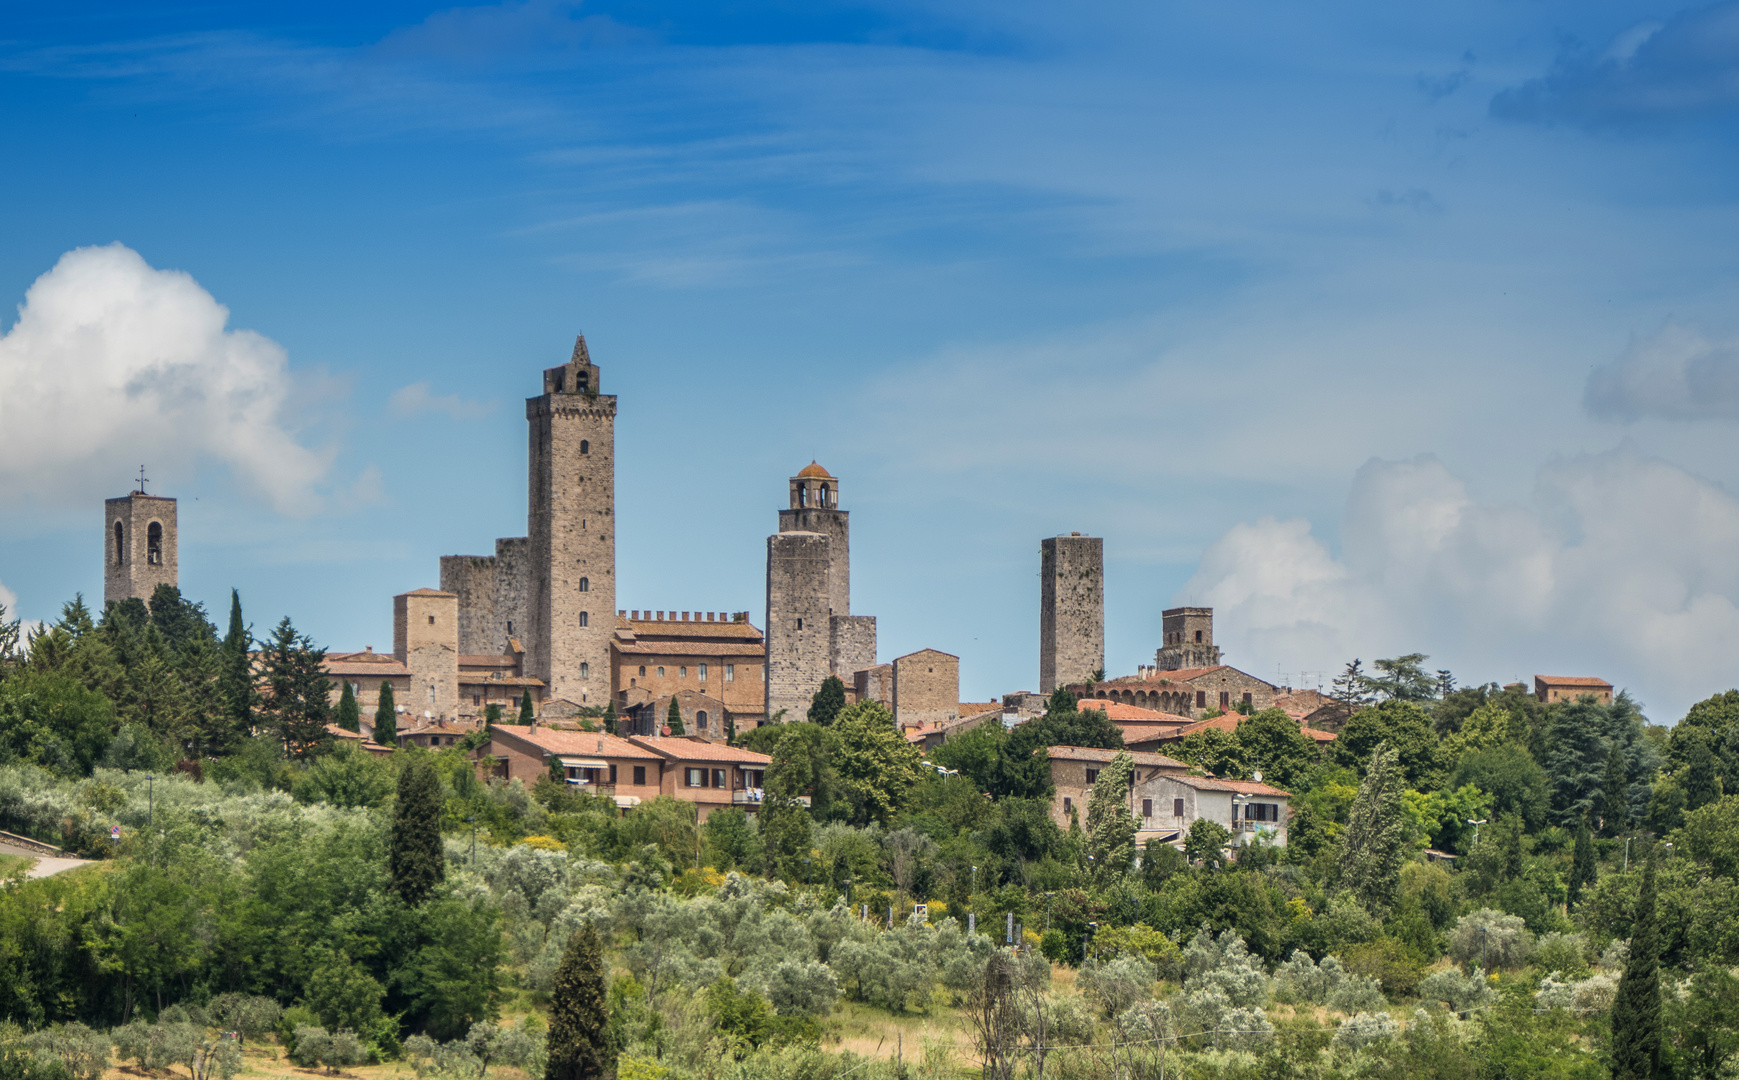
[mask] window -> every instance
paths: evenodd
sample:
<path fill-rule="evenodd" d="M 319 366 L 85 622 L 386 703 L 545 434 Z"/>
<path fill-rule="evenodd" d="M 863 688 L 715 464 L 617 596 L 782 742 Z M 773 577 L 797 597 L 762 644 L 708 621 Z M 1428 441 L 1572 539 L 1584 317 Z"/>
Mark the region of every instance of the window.
<path fill-rule="evenodd" d="M 644 677 L 647 673 L 647 669 L 645 665 L 640 665 L 638 671 L 639 676 Z"/>
<path fill-rule="evenodd" d="M 125 550 L 124 543 L 124 528 L 122 523 L 118 521 L 114 525 L 115 545 L 115 560 L 117 565 L 121 565 L 124 561 Z"/>
<path fill-rule="evenodd" d="M 1201 708 L 1205 708 L 1206 704 L 1206 691 L 1196 691 L 1196 707 Z"/>
<path fill-rule="evenodd" d="M 734 664 L 726 664 L 724 667 L 724 682 L 734 682 Z"/>
<path fill-rule="evenodd" d="M 703 710 L 696 713 L 696 726 L 698 730 L 703 732 L 707 730 L 708 724 L 708 713 Z"/>
<path fill-rule="evenodd" d="M 656 668 L 657 672 L 657 676 L 661 678 L 665 677 L 666 672 L 664 666 L 660 666 Z"/>
<path fill-rule="evenodd" d="M 511 620 L 508 620 L 506 626 L 507 632 L 510 636 L 513 632 L 513 624 Z"/>
<path fill-rule="evenodd" d="M 1252 704 L 1252 693 L 1248 691 L 1242 693 L 1242 702 L 1247 705 Z"/>
<path fill-rule="evenodd" d="M 799 617 L 796 621 L 798 630 L 803 630 L 803 619 Z"/>
<path fill-rule="evenodd" d="M 611 764 L 609 767 L 609 783 L 613 785 L 617 783 L 617 765 Z"/>
<path fill-rule="evenodd" d="M 800 485 L 798 493 L 799 507 L 808 507 L 808 490 L 807 485 Z"/>
<path fill-rule="evenodd" d="M 584 611 L 579 613 L 579 626 L 584 628 L 589 626 L 589 613 Z"/>
<path fill-rule="evenodd" d="M 589 662 L 581 662 L 579 670 L 579 675 L 581 679 L 589 679 Z"/>
<path fill-rule="evenodd" d="M 820 506 L 827 507 L 830 503 L 830 486 L 824 483 L 820 487 Z"/>
<path fill-rule="evenodd" d="M 478 695 L 473 695 L 473 705 L 477 706 L 482 704 L 481 697 Z"/>
<path fill-rule="evenodd" d="M 688 674 L 688 669 L 686 665 L 679 666 L 679 678 L 686 678 Z"/>
<path fill-rule="evenodd" d="M 633 766 L 633 783 L 638 786 L 643 786 L 646 782 L 646 766 Z"/>
<path fill-rule="evenodd" d="M 589 454 L 589 440 L 581 440 L 580 447 L 580 453 L 583 455 Z"/>
<path fill-rule="evenodd" d="M 434 625 L 436 621 L 435 616 L 431 615 L 427 617 L 427 621 L 429 625 Z"/>
<path fill-rule="evenodd" d="M 686 772 L 687 786 L 692 787 L 703 787 L 708 776 L 708 770 L 697 768 L 688 768 Z"/>
<path fill-rule="evenodd" d="M 349 684 L 353 695 L 360 694 L 360 684 L 353 682 Z"/>
<path fill-rule="evenodd" d="M 161 565 L 163 561 L 162 549 L 163 531 L 161 524 L 157 522 L 151 522 L 148 527 L 147 542 L 147 560 L 150 565 Z"/>
<path fill-rule="evenodd" d="M 1099 774 L 1100 770 L 1090 768 L 1086 770 L 1086 779 L 1088 784 L 1094 784 Z"/>
<path fill-rule="evenodd" d="M 1250 803 L 1246 809 L 1246 819 L 1255 821 L 1276 822 L 1280 820 L 1279 805 L 1270 803 Z"/>
<path fill-rule="evenodd" d="M 711 769 L 712 777 L 712 786 L 716 788 L 723 788 L 727 787 L 726 771 L 723 769 Z"/>
<path fill-rule="evenodd" d="M 1072 810 L 1072 799 L 1066 796 L 1063 801 L 1063 805 L 1064 813 L 1067 814 Z"/>
<path fill-rule="evenodd" d="M 1184 799 L 1180 798 L 1174 798 L 1173 803 L 1173 816 L 1180 818 L 1184 816 Z"/>
<path fill-rule="evenodd" d="M 1230 692 L 1223 690 L 1219 692 L 1219 707 L 1223 710 L 1228 709 L 1230 702 Z"/>
<path fill-rule="evenodd" d="M 430 683 L 427 687 L 427 699 L 429 703 L 434 703 L 435 701 L 436 690 L 434 684 Z"/>
<path fill-rule="evenodd" d="M 1142 799 L 1142 816 L 1145 818 L 1151 818 L 1153 815 L 1153 805 L 1151 799 Z"/>
<path fill-rule="evenodd" d="M 1194 632 L 1194 639 L 1195 643 L 1201 643 L 1203 639 L 1203 633 L 1200 629 Z"/>
<path fill-rule="evenodd" d="M 580 577 L 579 582 L 578 591 L 583 592 L 589 592 L 589 579 L 585 577 Z"/>
<path fill-rule="evenodd" d="M 698 677 L 699 681 L 704 682 L 707 680 L 708 672 L 708 665 L 704 664 L 698 665 Z"/>

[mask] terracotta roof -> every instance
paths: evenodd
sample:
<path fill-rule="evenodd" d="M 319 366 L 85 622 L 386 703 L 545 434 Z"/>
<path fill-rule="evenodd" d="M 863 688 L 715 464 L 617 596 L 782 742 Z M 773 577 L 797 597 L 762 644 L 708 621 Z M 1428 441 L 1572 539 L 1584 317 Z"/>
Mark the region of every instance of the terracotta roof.
<path fill-rule="evenodd" d="M 1238 725 L 1244 718 L 1241 714 L 1234 712 L 1192 723 L 1185 727 L 1177 729 L 1172 733 L 1175 737 L 1182 738 L 1212 728 L 1230 733 L 1235 731 Z"/>
<path fill-rule="evenodd" d="M 812 478 L 835 479 L 813 459 L 810 464 L 806 466 L 797 474 L 798 478 Z"/>
<path fill-rule="evenodd" d="M 711 743 L 682 736 L 664 737 L 631 736 L 632 743 L 650 751 L 667 760 L 684 761 L 731 762 L 765 767 L 772 760 L 769 756 L 726 745 Z"/>
<path fill-rule="evenodd" d="M 1550 676 L 1535 675 L 1536 681 L 1555 686 L 1584 686 L 1598 688 L 1610 689 L 1612 684 L 1602 679 L 1595 677 Z"/>
<path fill-rule="evenodd" d="M 960 717 L 965 718 L 976 717 L 992 711 L 1000 712 L 1004 709 L 1000 702 L 960 702 L 958 706 L 957 712 Z"/>
<path fill-rule="evenodd" d="M 518 662 L 516 658 L 510 655 L 480 654 L 461 654 L 458 658 L 459 667 L 492 667 L 511 668 Z"/>
<path fill-rule="evenodd" d="M 1187 724 L 1191 722 L 1189 718 L 1156 710 L 1152 710 L 1109 699 L 1095 699 L 1083 698 L 1078 701 L 1078 711 L 1103 711 L 1112 722 L 1127 721 L 1162 723 Z"/>
<path fill-rule="evenodd" d="M 662 619 L 653 618 L 654 611 L 641 610 L 641 618 L 618 616 L 617 628 L 629 630 L 636 636 L 677 638 L 698 637 L 762 638 L 762 631 L 751 623 L 722 620 L 707 621 L 699 618 L 682 619 L 677 617 L 682 612 L 676 611 L 664 612 L 670 617 Z"/>
<path fill-rule="evenodd" d="M 327 724 L 326 729 L 329 734 L 335 738 L 350 739 L 356 740 L 362 748 L 366 749 L 386 751 L 390 748 L 364 738 L 359 732 L 353 732 L 334 724 Z"/>
<path fill-rule="evenodd" d="M 459 684 L 465 686 L 494 686 L 539 687 L 545 685 L 541 680 L 527 676 L 511 676 L 505 675 L 499 678 L 486 674 L 462 672 L 457 680 Z"/>
<path fill-rule="evenodd" d="M 322 668 L 330 676 L 369 676 L 378 678 L 410 675 L 408 668 L 390 656 L 381 656 L 377 654 L 351 654 L 334 657 L 330 655 L 322 661 Z M 364 655 L 380 656 L 380 659 L 359 660 L 354 657 Z"/>
<path fill-rule="evenodd" d="M 1307 737 L 1312 739 L 1317 742 L 1324 742 L 1335 741 L 1338 737 L 1335 733 L 1323 731 L 1317 729 L 1301 726 L 1301 732 Z"/>
<path fill-rule="evenodd" d="M 1182 775 L 1170 778 L 1186 785 L 1202 790 L 1230 792 L 1249 795 L 1264 795 L 1290 798 L 1290 793 L 1258 781 L 1229 780 L 1200 776 Z"/>
<path fill-rule="evenodd" d="M 1043 753 L 1053 760 L 1091 761 L 1101 763 L 1110 763 L 1120 752 L 1127 753 L 1136 765 L 1149 767 L 1187 771 L 1192 766 L 1161 754 L 1135 751 L 1120 751 L 1107 749 L 1064 746 L 1040 747 L 1034 754 Z"/>
<path fill-rule="evenodd" d="M 611 648 L 620 653 L 641 656 L 666 656 L 673 657 L 696 656 L 765 656 L 765 646 L 759 641 L 730 641 L 714 642 L 672 641 L 628 642 L 617 639 L 611 641 Z"/>
<path fill-rule="evenodd" d="M 663 757 L 631 741 L 601 732 L 591 732 L 556 730 L 540 727 L 534 730 L 530 726 L 495 724 L 492 732 L 536 746 L 551 755 L 610 757 L 661 761 Z"/>

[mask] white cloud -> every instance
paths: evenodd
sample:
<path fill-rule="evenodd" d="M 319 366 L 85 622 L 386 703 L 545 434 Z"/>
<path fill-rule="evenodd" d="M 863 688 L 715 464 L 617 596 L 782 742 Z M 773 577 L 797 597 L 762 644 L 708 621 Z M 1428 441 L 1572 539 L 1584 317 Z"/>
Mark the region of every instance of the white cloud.
<path fill-rule="evenodd" d="M 1212 545 L 1178 600 L 1214 605 L 1219 640 L 1242 666 L 1334 671 L 1348 660 L 1422 651 L 1468 680 L 1507 679 L 1539 673 L 1600 674 L 1639 693 L 1658 721 L 1672 721 L 1694 700 L 1739 684 L 1739 561 L 1739 498 L 1679 468 L 1625 448 L 1558 461 L 1543 468 L 1526 505 L 1482 505 L 1436 457 L 1368 462 L 1355 477 L 1341 529 L 1342 556 L 1335 558 L 1304 521 L 1265 520 L 1236 526 Z"/>
<path fill-rule="evenodd" d="M 430 383 L 423 381 L 407 385 L 394 392 L 389 399 L 389 411 L 396 417 L 407 418 L 430 412 L 444 412 L 456 421 L 478 417 L 492 412 L 496 406 L 494 402 L 476 402 L 463 399 L 456 395 L 432 395 Z"/>
<path fill-rule="evenodd" d="M 306 514 L 320 505 L 314 488 L 329 460 L 301 445 L 286 425 L 285 406 L 292 389 L 284 348 L 255 332 L 225 329 L 230 313 L 187 273 L 149 267 L 139 254 L 118 243 L 69 251 L 29 288 L 14 326 L 0 340 L 0 496 L 31 495 L 48 501 L 81 502 L 126 491 L 127 477 L 142 463 L 159 474 L 186 473 L 203 462 L 219 462 L 281 511 Z"/>
<path fill-rule="evenodd" d="M 1585 390 L 1585 405 L 1590 414 L 1601 418 L 1632 422 L 1649 416 L 1670 419 L 1739 419 L 1739 341 L 1712 341 L 1695 329 L 1669 321 L 1655 334 L 1633 340 L 1620 358 L 1591 372 Z"/>

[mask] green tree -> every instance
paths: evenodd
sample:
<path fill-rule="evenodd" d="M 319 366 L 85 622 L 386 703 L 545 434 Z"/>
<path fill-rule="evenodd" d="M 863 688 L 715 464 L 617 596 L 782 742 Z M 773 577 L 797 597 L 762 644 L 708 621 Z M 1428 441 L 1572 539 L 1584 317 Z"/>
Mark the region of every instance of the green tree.
<path fill-rule="evenodd" d="M 837 715 L 830 730 L 834 745 L 833 767 L 842 794 L 851 807 L 853 824 L 865 825 L 872 821 L 885 825 L 904 808 L 908 794 L 921 778 L 921 752 L 900 734 L 890 713 L 878 702 L 871 700 L 852 704 Z"/>
<path fill-rule="evenodd" d="M 1223 850 L 1231 840 L 1231 832 L 1215 821 L 1205 817 L 1196 819 L 1191 825 L 1186 835 L 1184 853 L 1186 860 L 1193 863 L 1204 863 L 1220 860 Z"/>
<path fill-rule="evenodd" d="M 606 974 L 598 934 L 589 922 L 572 934 L 565 948 L 551 990 L 545 1080 L 594 1080 L 614 1073 L 617 1054 L 610 1027 L 606 996 Z"/>
<path fill-rule="evenodd" d="M 1404 780 L 1395 748 L 1379 744 L 1351 809 L 1346 829 L 1340 869 L 1342 884 L 1374 914 L 1381 915 L 1395 904 L 1404 852 Z"/>
<path fill-rule="evenodd" d="M 669 734 L 673 736 L 680 736 L 685 734 L 681 710 L 677 697 L 672 694 L 666 718 L 666 724 L 669 730 Z"/>
<path fill-rule="evenodd" d="M 298 634 L 287 615 L 279 623 L 261 656 L 262 678 L 266 688 L 262 712 L 290 756 L 304 758 L 329 748 L 331 740 L 327 727 L 330 720 L 329 681 L 323 669 L 325 650 L 316 648 L 307 636 Z"/>
<path fill-rule="evenodd" d="M 1454 789 L 1470 783 L 1492 797 L 1494 812 L 1519 814 L 1531 831 L 1545 826 L 1550 806 L 1550 784 L 1546 772 L 1522 746 L 1506 742 L 1463 752 L 1449 784 Z"/>
<path fill-rule="evenodd" d="M 1415 653 L 1391 659 L 1379 659 L 1373 663 L 1379 674 L 1365 678 L 1366 690 L 1385 700 L 1421 702 L 1433 700 L 1439 696 L 1438 689 L 1449 673 L 1441 672 L 1435 675 L 1426 671 L 1424 665 L 1427 655 Z"/>
<path fill-rule="evenodd" d="M 1036 751 L 1052 746 L 1065 745 L 1119 750 L 1124 746 L 1121 730 L 1101 710 L 1075 711 L 1075 698 L 1066 690 L 1060 688 L 1052 694 L 1045 715 L 1018 724 L 1002 743 L 993 783 L 985 789 L 993 796 L 1048 797 L 1052 790 L 1048 758 Z"/>
<path fill-rule="evenodd" d="M 85 686 L 68 673 L 16 670 L 0 681 L 0 764 L 30 763 L 67 777 L 86 776 L 108 746 L 119 724 L 110 700 Z"/>
<path fill-rule="evenodd" d="M 1188 735 L 1168 748 L 1169 756 L 1195 766 L 1212 776 L 1239 778 L 1247 777 L 1251 771 L 1247 765 L 1244 748 L 1235 731 L 1226 731 L 1216 727 L 1207 727 Z"/>
<path fill-rule="evenodd" d="M 1260 771 L 1265 781 L 1285 788 L 1298 785 L 1320 757 L 1314 741 L 1303 733 L 1299 722 L 1280 709 L 1270 708 L 1255 713 L 1238 724 L 1235 734 L 1245 768 L 1251 771 Z"/>
<path fill-rule="evenodd" d="M 618 732 L 618 719 L 613 699 L 607 705 L 603 720 L 605 732 L 615 736 Z"/>
<path fill-rule="evenodd" d="M 251 632 L 244 622 L 238 592 L 232 588 L 232 599 L 227 630 L 220 649 L 219 691 L 231 731 L 232 741 L 250 737 L 255 733 L 253 715 L 259 697 L 254 682 Z"/>
<path fill-rule="evenodd" d="M 1686 762 L 1681 771 L 1679 784 L 1685 793 L 1685 809 L 1693 811 L 1719 799 L 1722 794 L 1722 782 L 1710 736 L 1704 731 L 1692 729 L 1685 752 Z"/>
<path fill-rule="evenodd" d="M 1095 877 L 1102 882 L 1114 881 L 1127 870 L 1133 858 L 1137 825 L 1129 806 L 1133 761 L 1127 751 L 1120 751 L 1095 779 L 1090 796 L 1086 827 L 1089 853 L 1092 858 Z"/>
<path fill-rule="evenodd" d="M 1371 763 L 1374 750 L 1380 744 L 1386 744 L 1395 752 L 1408 786 L 1423 790 L 1441 786 L 1442 776 L 1437 757 L 1438 741 L 1426 712 L 1416 701 L 1388 700 L 1378 705 L 1360 710 L 1344 726 L 1332 746 L 1333 759 L 1336 764 L 1362 771 Z"/>
<path fill-rule="evenodd" d="M 823 682 L 813 696 L 807 715 L 808 721 L 828 727 L 846 706 L 845 684 L 837 677 L 829 675 Z"/>
<path fill-rule="evenodd" d="M 1656 858 L 1652 847 L 1644 863 L 1642 885 L 1635 911 L 1628 956 L 1611 1010 L 1611 1059 L 1613 1080 L 1654 1080 L 1667 1076 L 1662 1057 L 1663 1035 L 1659 963 L 1660 935 L 1656 905 Z"/>
<path fill-rule="evenodd" d="M 372 740 L 379 745 L 397 747 L 396 716 L 396 707 L 393 691 L 390 682 L 383 680 L 380 687 L 377 708 L 375 713 Z"/>
<path fill-rule="evenodd" d="M 759 814 L 768 874 L 797 879 L 801 876 L 800 865 L 811 847 L 811 815 L 799 800 L 813 776 L 809 741 L 793 729 L 804 725 L 781 725 L 784 736 L 773 745 L 770 764 L 764 779 L 764 795 Z"/>
<path fill-rule="evenodd" d="M 425 756 L 418 754 L 410 757 L 399 774 L 390 838 L 389 866 L 393 890 L 410 908 L 422 904 L 445 877 L 444 856 L 440 828 L 443 798 L 440 778 Z"/>
<path fill-rule="evenodd" d="M 360 733 L 360 709 L 351 682 L 345 678 L 342 682 L 341 696 L 334 712 L 334 723 L 345 730 Z"/>
<path fill-rule="evenodd" d="M 530 689 L 528 688 L 524 692 L 521 701 L 518 722 L 521 726 L 530 726 L 535 720 L 536 713 Z"/>
<path fill-rule="evenodd" d="M 1608 752 L 1600 792 L 1600 816 L 1603 834 L 1614 837 L 1623 832 L 1629 825 L 1628 785 L 1623 754 L 1619 746 L 1614 743 Z"/>
<path fill-rule="evenodd" d="M 1568 899 L 1571 907 L 1578 903 L 1583 892 L 1591 888 L 1596 884 L 1598 872 L 1591 831 L 1587 821 L 1578 824 L 1574 848 L 1571 871 L 1567 884 Z"/>

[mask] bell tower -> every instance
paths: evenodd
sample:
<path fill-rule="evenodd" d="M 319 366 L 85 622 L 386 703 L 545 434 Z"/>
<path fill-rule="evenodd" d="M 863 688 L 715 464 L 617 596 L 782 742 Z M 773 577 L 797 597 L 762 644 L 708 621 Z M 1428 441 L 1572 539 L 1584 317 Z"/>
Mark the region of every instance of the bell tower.
<path fill-rule="evenodd" d="M 145 493 L 146 480 L 142 468 L 138 489 L 125 496 L 105 500 L 105 554 L 104 605 L 135 597 L 147 603 L 159 584 L 178 585 L 178 550 L 177 503 L 175 499 Z"/>

